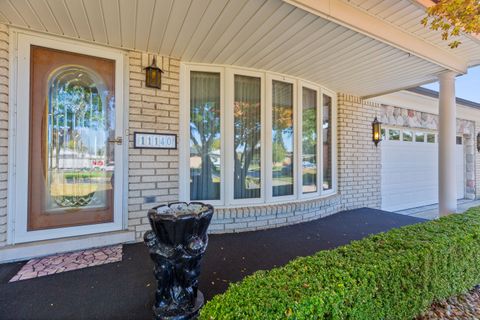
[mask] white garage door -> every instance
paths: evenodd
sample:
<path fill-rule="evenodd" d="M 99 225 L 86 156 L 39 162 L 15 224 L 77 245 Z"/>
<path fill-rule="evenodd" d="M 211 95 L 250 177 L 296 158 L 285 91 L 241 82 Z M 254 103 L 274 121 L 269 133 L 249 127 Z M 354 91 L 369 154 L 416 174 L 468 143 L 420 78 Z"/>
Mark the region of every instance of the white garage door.
<path fill-rule="evenodd" d="M 427 205 L 438 203 L 438 145 L 435 133 L 416 132 L 407 130 L 385 129 L 385 140 L 381 142 L 382 154 L 382 210 L 395 211 Z M 463 147 L 461 138 L 457 138 L 456 152 L 457 188 L 457 199 L 464 198 L 464 166 Z"/>

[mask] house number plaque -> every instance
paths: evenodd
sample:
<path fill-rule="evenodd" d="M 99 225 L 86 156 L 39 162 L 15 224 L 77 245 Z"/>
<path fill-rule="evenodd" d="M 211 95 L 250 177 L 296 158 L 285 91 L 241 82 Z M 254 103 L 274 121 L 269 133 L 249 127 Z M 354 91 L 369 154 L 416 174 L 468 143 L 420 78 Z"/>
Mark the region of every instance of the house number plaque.
<path fill-rule="evenodd" d="M 134 148 L 162 149 L 177 149 L 177 136 L 174 134 L 164 134 L 150 133 L 134 132 Z"/>

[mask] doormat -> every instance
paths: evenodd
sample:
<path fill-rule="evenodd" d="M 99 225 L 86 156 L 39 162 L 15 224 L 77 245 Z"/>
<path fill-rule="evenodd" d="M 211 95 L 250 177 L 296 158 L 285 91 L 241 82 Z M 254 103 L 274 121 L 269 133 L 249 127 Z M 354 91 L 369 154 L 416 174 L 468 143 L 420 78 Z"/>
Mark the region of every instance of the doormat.
<path fill-rule="evenodd" d="M 12 282 L 40 277 L 95 266 L 122 261 L 123 250 L 121 245 L 120 245 L 85 250 L 65 253 L 29 260 L 9 282 Z"/>

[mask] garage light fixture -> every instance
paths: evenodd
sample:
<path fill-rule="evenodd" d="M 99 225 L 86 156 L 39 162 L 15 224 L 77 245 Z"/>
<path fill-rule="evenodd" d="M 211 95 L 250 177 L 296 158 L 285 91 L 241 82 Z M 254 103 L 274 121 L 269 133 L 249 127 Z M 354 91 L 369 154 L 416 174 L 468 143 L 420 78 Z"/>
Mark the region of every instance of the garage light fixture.
<path fill-rule="evenodd" d="M 161 89 L 161 75 L 163 72 L 156 64 L 156 58 L 154 57 L 151 65 L 145 68 L 146 72 L 146 81 L 145 83 L 146 87 Z"/>
<path fill-rule="evenodd" d="M 374 120 L 372 123 L 372 129 L 373 141 L 375 144 L 376 147 L 381 140 L 382 140 L 381 137 L 381 122 L 379 122 L 376 116 Z"/>
<path fill-rule="evenodd" d="M 477 135 L 477 151 L 480 152 L 480 131 Z"/>

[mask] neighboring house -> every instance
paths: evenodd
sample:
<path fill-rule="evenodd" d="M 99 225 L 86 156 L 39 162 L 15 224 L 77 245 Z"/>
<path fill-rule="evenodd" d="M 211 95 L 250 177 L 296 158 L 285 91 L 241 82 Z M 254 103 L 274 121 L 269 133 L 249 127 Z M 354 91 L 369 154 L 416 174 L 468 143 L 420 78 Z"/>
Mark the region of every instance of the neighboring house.
<path fill-rule="evenodd" d="M 316 219 L 347 209 L 367 206 L 392 210 L 436 202 L 439 188 L 441 215 L 455 211 L 457 198 L 477 198 L 478 192 L 476 141 L 480 111 L 471 104 L 455 106 L 454 77 L 480 62 L 480 44 L 476 38 L 461 35 L 462 46 L 452 51 L 437 32 L 425 29 L 419 24 L 425 8 L 415 1 L 215 0 L 208 1 L 138 0 L 31 1 L 10 0 L 0 1 L 0 262 L 128 241 L 139 241 L 149 227 L 145 212 L 153 206 L 172 201 L 206 201 L 217 207 L 210 232 L 237 232 L 275 227 Z M 177 134 L 178 148 L 148 149 L 135 147 L 134 133 Z M 163 72 L 161 89 L 146 88 L 144 68 L 150 65 L 154 56 Z M 440 100 L 410 91 L 393 92 L 440 80 Z M 386 139 L 377 146 L 372 141 L 372 122 L 376 116 L 384 123 Z"/>

